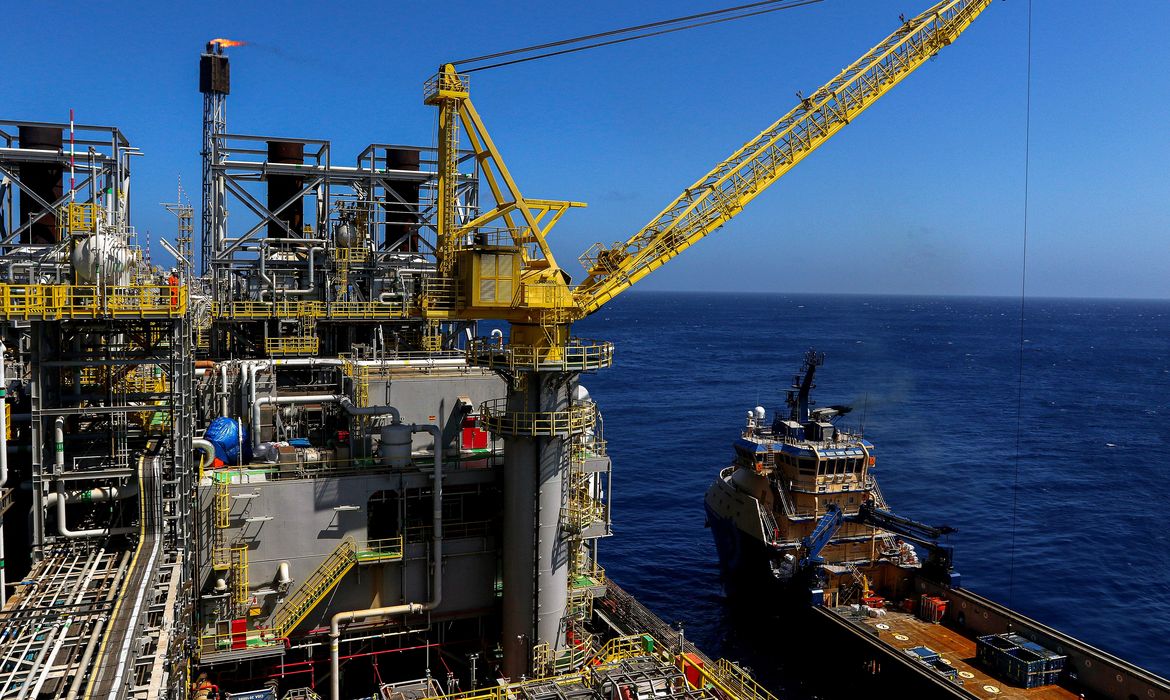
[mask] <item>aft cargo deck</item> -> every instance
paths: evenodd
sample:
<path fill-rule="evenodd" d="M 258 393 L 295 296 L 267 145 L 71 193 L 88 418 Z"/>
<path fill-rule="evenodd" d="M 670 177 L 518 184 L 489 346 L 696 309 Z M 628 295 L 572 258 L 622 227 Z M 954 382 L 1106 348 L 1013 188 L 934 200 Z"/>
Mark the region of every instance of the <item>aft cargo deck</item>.
<path fill-rule="evenodd" d="M 1012 686 L 1007 682 L 991 675 L 976 660 L 976 641 L 947 625 L 926 622 L 912 614 L 890 610 L 886 615 L 877 618 L 860 616 L 849 607 L 832 608 L 833 613 L 865 629 L 882 642 L 912 657 L 908 649 L 924 646 L 938 653 L 942 662 L 956 671 L 962 690 L 977 698 L 1003 698 L 1052 699 L 1079 698 L 1078 694 L 1056 684 L 1029 689 Z"/>

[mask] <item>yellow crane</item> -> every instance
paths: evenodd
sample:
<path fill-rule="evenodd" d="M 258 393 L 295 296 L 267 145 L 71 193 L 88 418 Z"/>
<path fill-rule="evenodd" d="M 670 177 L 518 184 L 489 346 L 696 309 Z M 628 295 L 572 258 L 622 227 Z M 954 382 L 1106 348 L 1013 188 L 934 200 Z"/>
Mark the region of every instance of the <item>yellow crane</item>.
<path fill-rule="evenodd" d="M 511 344 L 555 360 L 569 341 L 571 323 L 596 311 L 626 289 L 736 216 L 746 205 L 964 31 L 992 0 L 943 0 L 912 19 L 905 19 L 892 34 L 690 186 L 647 224 L 623 242 L 594 245 L 579 258 L 588 276 L 574 288 L 568 275 L 557 263 L 547 241 L 551 230 L 569 208 L 585 206 L 578 202 L 524 198 L 469 97 L 470 78 L 448 63 L 425 85 L 425 103 L 439 107 L 439 148 L 437 248 L 440 276 L 422 298 L 423 314 L 430 319 L 501 319 L 511 323 Z M 462 220 L 455 196 L 459 174 L 460 124 L 496 205 L 471 219 Z"/>

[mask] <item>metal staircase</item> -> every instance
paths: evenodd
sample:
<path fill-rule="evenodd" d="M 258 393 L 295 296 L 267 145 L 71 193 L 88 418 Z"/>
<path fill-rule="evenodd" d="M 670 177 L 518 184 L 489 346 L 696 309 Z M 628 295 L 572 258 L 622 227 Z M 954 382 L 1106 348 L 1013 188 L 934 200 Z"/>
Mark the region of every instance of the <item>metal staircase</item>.
<path fill-rule="evenodd" d="M 346 537 L 338 546 L 317 568 L 297 591 L 287 598 L 273 616 L 269 629 L 269 635 L 278 638 L 287 637 L 354 566 L 357 561 L 357 548 L 353 537 Z"/>

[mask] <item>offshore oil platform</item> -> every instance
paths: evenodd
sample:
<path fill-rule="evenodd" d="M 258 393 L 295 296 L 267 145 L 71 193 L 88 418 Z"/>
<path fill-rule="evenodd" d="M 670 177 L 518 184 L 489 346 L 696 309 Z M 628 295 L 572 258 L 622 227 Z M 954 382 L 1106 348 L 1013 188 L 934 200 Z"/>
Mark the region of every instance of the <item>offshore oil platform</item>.
<path fill-rule="evenodd" d="M 177 235 L 163 244 L 177 263 L 159 269 L 131 218 L 131 143 L 118 127 L 22 121 L 0 121 L 0 389 L 3 393 L 1 442 L 0 697 L 7 698 L 490 698 L 772 698 L 736 664 L 708 659 L 603 575 L 597 542 L 611 533 L 610 472 L 601 414 L 578 377 L 613 363 L 612 344 L 574 337 L 571 326 L 734 217 L 745 205 L 963 32 L 991 0 L 947 0 L 899 24 L 895 32 L 697 181 L 625 242 L 595 246 L 580 257 L 588 276 L 575 287 L 547 244 L 551 228 L 579 202 L 524 197 L 469 96 L 470 76 L 449 63 L 424 85 L 424 103 L 438 110 L 437 148 L 373 142 L 352 157 L 335 154 L 328 140 L 229 132 L 230 41 L 210 41 L 198 59 L 203 111 L 201 218 L 181 193 L 167 208 L 176 216 Z M 509 332 L 479 336 L 485 321 L 506 321 Z"/>

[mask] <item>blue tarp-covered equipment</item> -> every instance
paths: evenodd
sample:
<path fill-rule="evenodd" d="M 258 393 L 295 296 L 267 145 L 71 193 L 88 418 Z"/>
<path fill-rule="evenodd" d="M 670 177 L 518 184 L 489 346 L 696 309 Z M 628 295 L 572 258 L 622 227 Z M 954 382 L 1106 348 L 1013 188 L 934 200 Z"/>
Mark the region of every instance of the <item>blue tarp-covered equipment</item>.
<path fill-rule="evenodd" d="M 240 465 L 240 450 L 242 445 L 244 454 L 244 462 L 250 461 L 252 452 L 247 427 L 242 425 L 237 419 L 225 417 L 217 417 L 210 423 L 203 436 L 215 447 L 216 457 L 226 465 Z"/>

